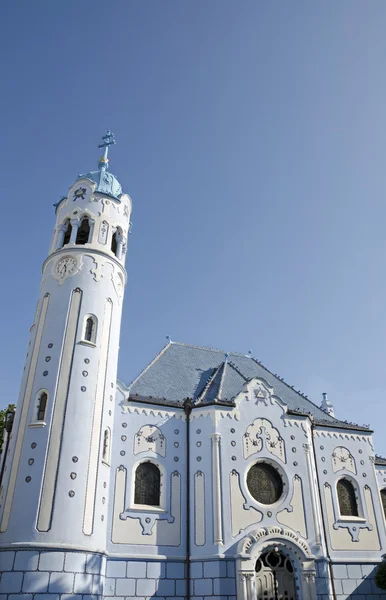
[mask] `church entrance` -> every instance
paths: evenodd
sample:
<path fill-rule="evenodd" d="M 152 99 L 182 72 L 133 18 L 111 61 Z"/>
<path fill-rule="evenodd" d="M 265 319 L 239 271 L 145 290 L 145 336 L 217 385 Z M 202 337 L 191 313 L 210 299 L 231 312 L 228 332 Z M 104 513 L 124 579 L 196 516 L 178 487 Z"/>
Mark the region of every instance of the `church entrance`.
<path fill-rule="evenodd" d="M 256 594 L 257 600 L 297 600 L 296 596 L 293 565 L 288 557 L 275 549 L 262 554 L 257 561 L 255 566 L 256 588 Z"/>

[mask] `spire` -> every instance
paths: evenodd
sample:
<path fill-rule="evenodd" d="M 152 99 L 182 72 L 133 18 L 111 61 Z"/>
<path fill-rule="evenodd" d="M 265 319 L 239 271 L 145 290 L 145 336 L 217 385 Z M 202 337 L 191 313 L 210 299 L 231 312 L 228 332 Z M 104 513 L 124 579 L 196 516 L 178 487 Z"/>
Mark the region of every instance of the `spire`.
<path fill-rule="evenodd" d="M 334 416 L 334 408 L 332 404 L 329 400 L 327 396 L 327 393 L 323 393 L 322 396 L 323 396 L 323 400 L 320 407 L 322 410 L 331 416 Z"/>
<path fill-rule="evenodd" d="M 108 151 L 110 145 L 115 145 L 116 143 L 113 133 L 109 129 L 102 138 L 102 143 L 98 145 L 98 148 L 104 148 L 104 154 L 99 158 L 98 166 L 101 172 L 107 170 L 108 166 Z"/>

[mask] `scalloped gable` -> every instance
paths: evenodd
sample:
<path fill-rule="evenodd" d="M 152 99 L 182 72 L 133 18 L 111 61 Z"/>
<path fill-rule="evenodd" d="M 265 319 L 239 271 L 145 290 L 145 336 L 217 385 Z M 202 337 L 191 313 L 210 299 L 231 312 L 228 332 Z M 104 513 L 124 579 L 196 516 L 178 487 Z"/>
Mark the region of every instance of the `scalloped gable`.
<path fill-rule="evenodd" d="M 230 403 L 242 390 L 246 382 L 254 378 L 262 378 L 288 406 L 289 411 L 311 416 L 320 424 L 353 429 L 364 429 L 361 427 L 343 422 L 327 414 L 306 397 L 292 388 L 276 375 L 272 373 L 254 358 L 246 355 L 234 353 L 225 353 L 219 350 L 194 346 L 172 341 L 165 346 L 155 358 L 127 388 L 131 399 L 182 406 L 185 399 L 190 397 L 196 405 L 219 403 Z"/>

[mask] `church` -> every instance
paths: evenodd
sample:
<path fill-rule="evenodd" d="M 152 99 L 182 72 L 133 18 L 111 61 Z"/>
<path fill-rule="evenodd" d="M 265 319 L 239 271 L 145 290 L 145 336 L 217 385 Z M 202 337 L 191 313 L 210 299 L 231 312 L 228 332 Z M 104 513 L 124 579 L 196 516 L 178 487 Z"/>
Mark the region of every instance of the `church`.
<path fill-rule="evenodd" d="M 117 378 L 120 329 L 126 277 L 125 267 L 132 201 L 109 169 L 108 149 L 115 141 L 110 131 L 102 139 L 98 170 L 79 175 L 55 208 L 56 218 L 50 250 L 43 265 L 40 295 L 35 313 L 14 422 L 6 434 L 0 465 L 0 600 L 316 600 L 382 600 L 386 594 L 376 586 L 374 574 L 386 551 L 386 460 L 375 455 L 371 429 L 337 419 L 326 395 L 319 407 L 248 354 L 232 353 L 170 341 L 129 386 Z"/>

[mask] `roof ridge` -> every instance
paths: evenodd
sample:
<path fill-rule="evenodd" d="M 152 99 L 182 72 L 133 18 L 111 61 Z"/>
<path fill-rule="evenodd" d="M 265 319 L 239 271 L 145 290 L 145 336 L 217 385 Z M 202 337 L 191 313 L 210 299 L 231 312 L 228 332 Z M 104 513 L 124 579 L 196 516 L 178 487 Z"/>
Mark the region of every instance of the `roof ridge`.
<path fill-rule="evenodd" d="M 219 385 L 217 398 L 220 400 L 222 399 L 222 393 L 223 383 L 225 378 L 225 374 L 228 363 L 228 362 L 227 358 L 223 363 L 223 368 L 221 376 Z"/>
<path fill-rule="evenodd" d="M 211 385 L 218 373 L 221 367 L 224 363 L 220 363 L 219 367 L 214 368 L 212 373 L 211 374 L 208 378 L 203 387 L 201 392 L 200 393 L 197 397 L 197 399 L 196 403 L 201 403 L 202 400 L 205 396 Z"/>
<path fill-rule="evenodd" d="M 175 341 L 173 340 L 172 344 L 187 347 L 210 351 L 214 352 L 218 352 L 224 354 L 239 356 L 244 357 L 249 357 L 249 355 L 244 353 L 236 352 L 228 352 L 223 350 L 219 348 L 214 348 L 210 347 L 184 343 L 184 342 Z"/>

